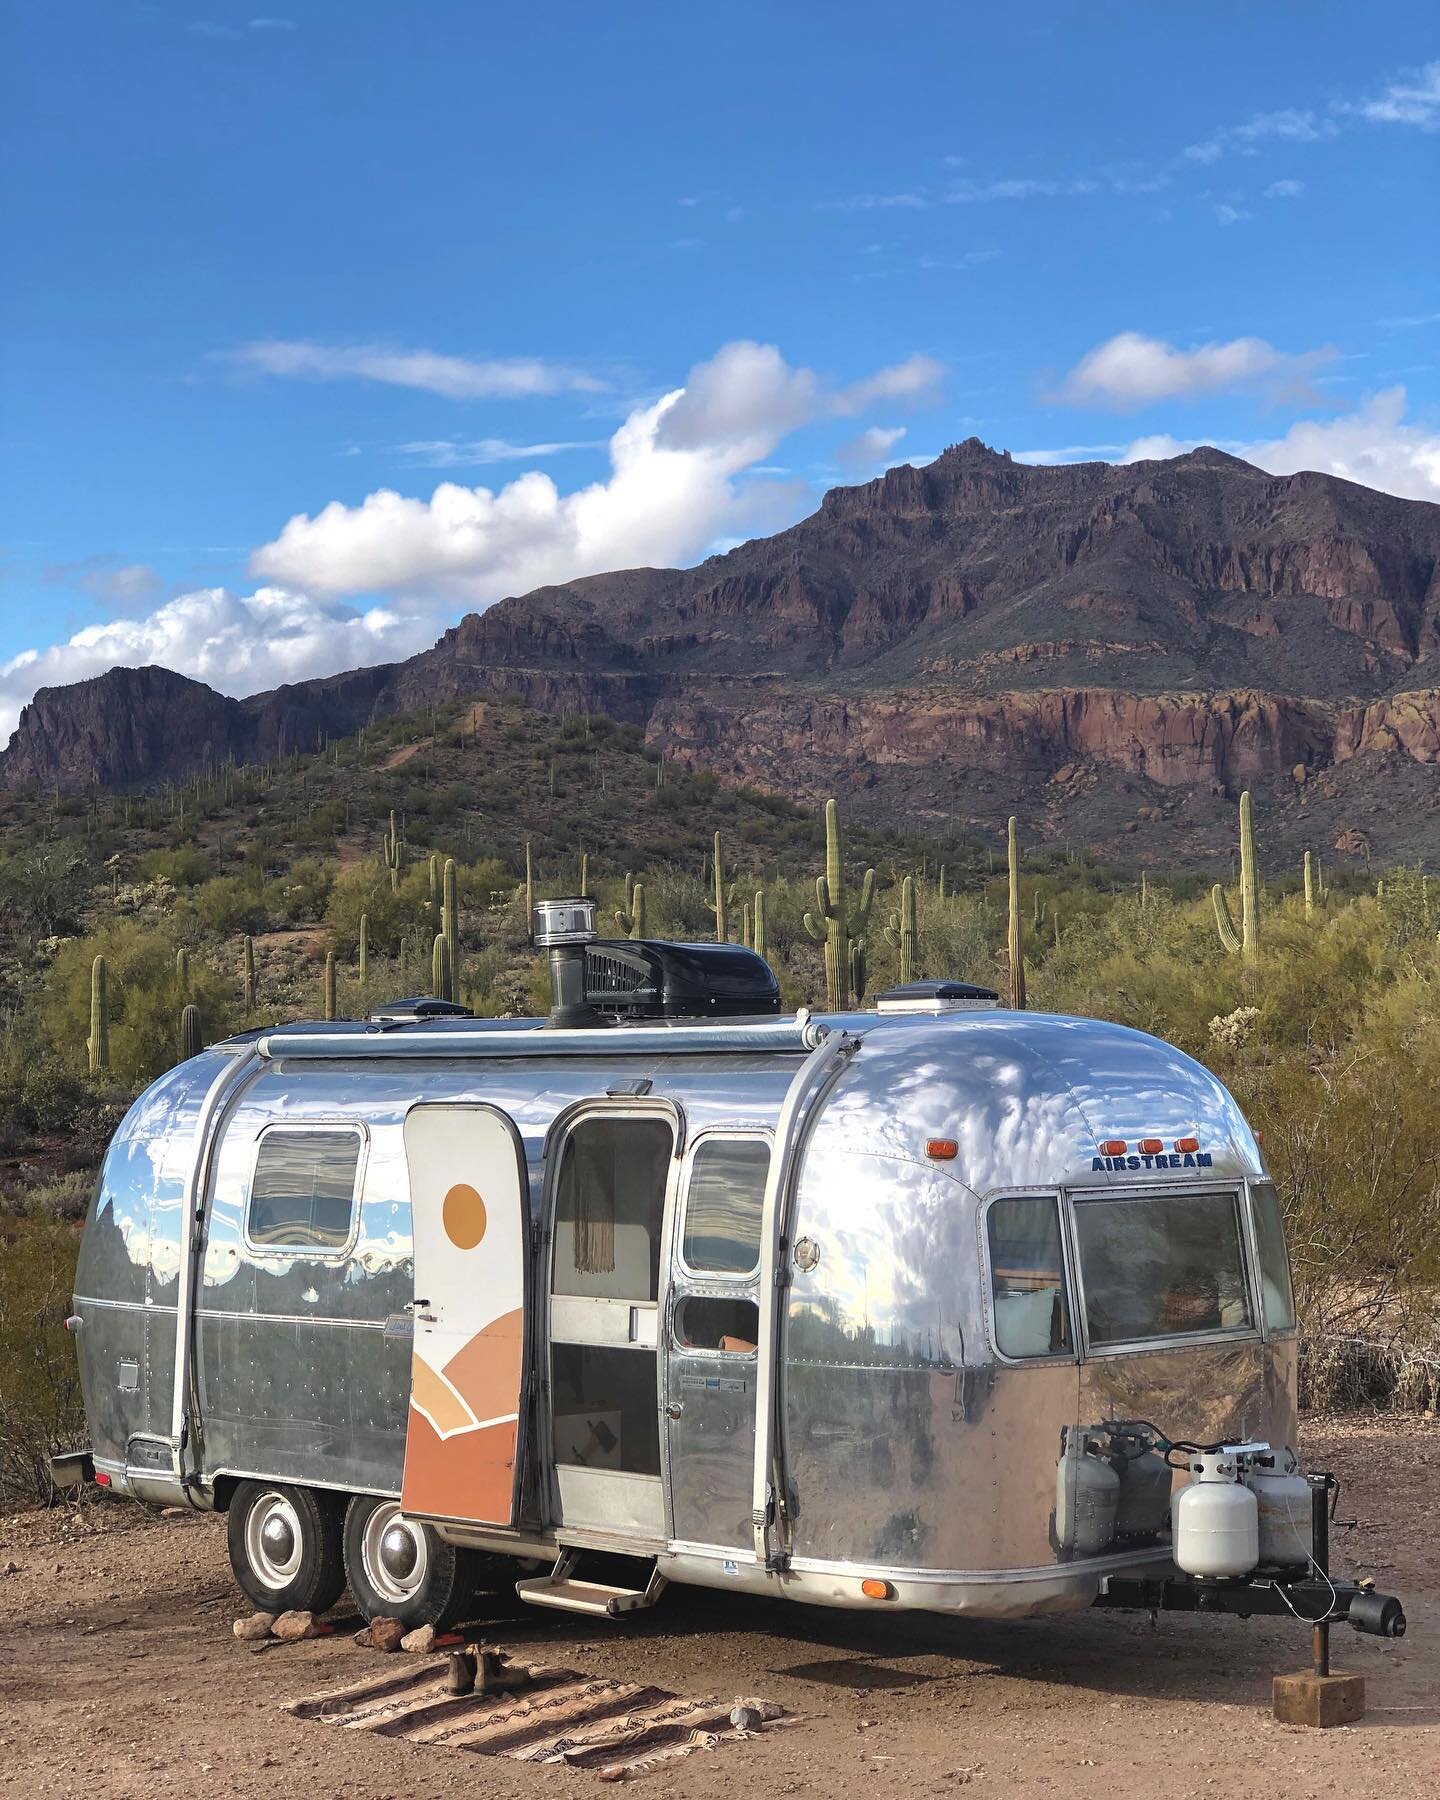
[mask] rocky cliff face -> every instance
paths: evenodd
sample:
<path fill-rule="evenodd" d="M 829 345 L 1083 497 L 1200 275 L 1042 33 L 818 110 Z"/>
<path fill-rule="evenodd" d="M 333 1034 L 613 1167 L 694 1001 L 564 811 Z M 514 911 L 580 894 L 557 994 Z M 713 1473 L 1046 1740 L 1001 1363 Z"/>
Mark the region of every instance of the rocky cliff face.
<path fill-rule="evenodd" d="M 986 822 L 1026 798 L 1105 840 L 1130 827 L 1123 811 L 1172 818 L 1189 805 L 1186 829 L 1237 784 L 1273 782 L 1300 807 L 1331 788 L 1361 795 L 1386 767 L 1430 771 L 1440 758 L 1440 510 L 1315 474 L 1276 478 L 1215 450 L 1130 466 L 1025 467 L 970 439 L 922 469 L 900 467 L 868 485 L 832 491 L 810 519 L 685 571 L 619 571 L 509 599 L 464 620 L 413 660 L 231 702 L 163 670 L 125 671 L 35 697 L 0 765 L 0 781 L 133 786 L 176 775 L 224 754 L 271 755 L 434 700 L 505 690 L 542 709 L 592 709 L 637 723 L 672 756 L 796 792 L 845 791 L 857 805 Z"/>

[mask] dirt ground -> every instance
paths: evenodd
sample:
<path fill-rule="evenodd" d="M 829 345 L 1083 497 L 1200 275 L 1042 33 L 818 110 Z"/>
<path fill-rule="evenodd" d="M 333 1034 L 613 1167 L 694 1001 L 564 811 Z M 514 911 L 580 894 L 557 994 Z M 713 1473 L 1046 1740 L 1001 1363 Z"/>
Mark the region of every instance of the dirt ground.
<path fill-rule="evenodd" d="M 1411 1632 L 1397 1645 L 1336 1628 L 1334 1666 L 1366 1675 L 1370 1710 L 1361 1724 L 1324 1733 L 1280 1726 L 1269 1715 L 1270 1676 L 1307 1665 L 1308 1632 L 1291 1622 L 1092 1614 L 1048 1622 L 970 1624 L 914 1615 L 851 1615 L 672 1588 L 655 1612 L 613 1625 L 523 1607 L 501 1596 L 482 1618 L 486 1641 L 606 1678 L 653 1682 L 690 1697 L 758 1695 L 802 1716 L 801 1723 L 658 1766 L 634 1779 L 654 1794 L 709 1800 L 757 1791 L 814 1795 L 1043 1794 L 1120 1799 L 1279 1791 L 1287 1797 L 1440 1794 L 1440 1544 L 1434 1488 L 1440 1421 L 1354 1418 L 1309 1421 L 1303 1449 L 1311 1467 L 1332 1467 L 1345 1482 L 1339 1512 L 1357 1528 L 1335 1534 L 1335 1565 L 1403 1595 Z M 397 1795 L 462 1783 L 466 1795 L 576 1795 L 602 1791 L 594 1774 L 394 1740 L 290 1717 L 281 1703 L 393 1668 L 340 1636 L 256 1652 L 233 1638 L 230 1621 L 247 1609 L 230 1582 L 220 1519 L 153 1515 L 123 1501 L 0 1518 L 0 1794 L 59 1795 Z"/>

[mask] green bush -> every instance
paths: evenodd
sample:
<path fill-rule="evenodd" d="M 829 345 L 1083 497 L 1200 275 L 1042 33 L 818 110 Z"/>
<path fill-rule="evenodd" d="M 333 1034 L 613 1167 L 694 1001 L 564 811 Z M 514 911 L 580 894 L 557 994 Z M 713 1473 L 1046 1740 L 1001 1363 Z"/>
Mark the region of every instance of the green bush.
<path fill-rule="evenodd" d="M 62 1326 L 69 1309 L 79 1237 L 73 1224 L 42 1215 L 0 1221 L 0 1501 L 46 1501 L 53 1493 L 47 1460 L 54 1449 L 74 1448 L 84 1442 L 85 1430 L 74 1344 Z"/>

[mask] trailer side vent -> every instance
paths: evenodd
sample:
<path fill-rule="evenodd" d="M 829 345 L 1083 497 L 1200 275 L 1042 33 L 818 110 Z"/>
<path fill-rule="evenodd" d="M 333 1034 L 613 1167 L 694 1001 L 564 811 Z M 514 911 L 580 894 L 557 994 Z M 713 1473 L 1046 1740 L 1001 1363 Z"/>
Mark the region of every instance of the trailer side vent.
<path fill-rule="evenodd" d="M 998 992 L 959 981 L 930 980 L 911 983 L 891 988 L 879 994 L 876 1004 L 878 1012 L 883 1015 L 922 1013 L 932 1014 L 993 1009 L 999 1006 Z"/>

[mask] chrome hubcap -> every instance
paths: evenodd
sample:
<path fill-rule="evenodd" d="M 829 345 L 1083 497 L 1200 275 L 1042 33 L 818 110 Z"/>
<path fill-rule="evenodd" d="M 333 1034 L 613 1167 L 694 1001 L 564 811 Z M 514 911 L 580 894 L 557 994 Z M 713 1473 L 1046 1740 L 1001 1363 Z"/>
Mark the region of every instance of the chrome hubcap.
<path fill-rule="evenodd" d="M 362 1543 L 362 1561 L 366 1577 L 377 1594 L 388 1602 L 398 1604 L 410 1600 L 423 1585 L 428 1569 L 428 1548 L 424 1527 L 401 1516 L 398 1504 L 391 1502 L 376 1507 L 366 1522 Z"/>
<path fill-rule="evenodd" d="M 272 1491 L 262 1495 L 251 1509 L 244 1528 L 247 1556 L 251 1570 L 264 1586 L 277 1590 L 287 1587 L 298 1574 L 303 1552 L 303 1529 L 295 1507 L 285 1495 Z"/>

